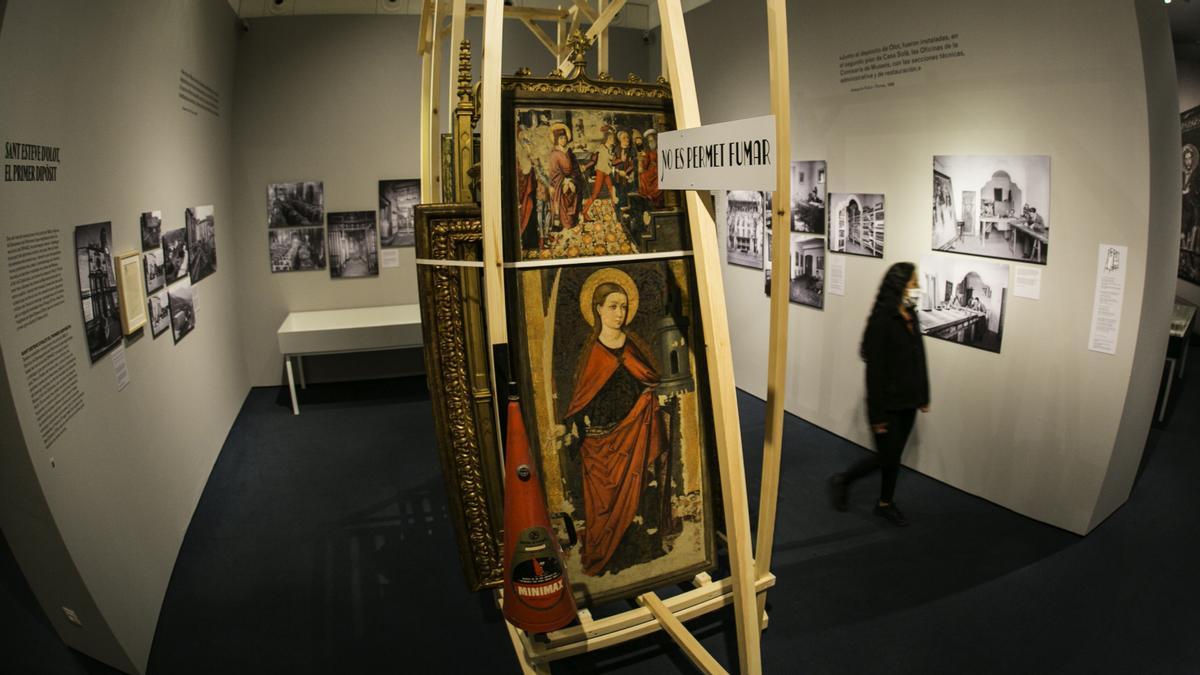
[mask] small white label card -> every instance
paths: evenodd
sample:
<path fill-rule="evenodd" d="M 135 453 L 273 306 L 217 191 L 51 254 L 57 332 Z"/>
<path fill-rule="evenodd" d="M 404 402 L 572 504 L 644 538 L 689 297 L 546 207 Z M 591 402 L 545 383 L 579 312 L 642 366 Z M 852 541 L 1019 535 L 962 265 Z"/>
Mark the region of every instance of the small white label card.
<path fill-rule="evenodd" d="M 119 344 L 112 350 L 112 362 L 118 391 L 122 390 L 129 384 L 130 379 L 126 356 L 126 352 L 123 344 Z"/>
<path fill-rule="evenodd" d="M 846 256 L 836 255 L 834 256 L 826 256 L 826 262 L 828 269 L 828 281 L 827 290 L 832 295 L 845 296 Z"/>
<path fill-rule="evenodd" d="M 1099 249 L 1094 301 L 1088 349 L 1107 354 L 1116 354 L 1128 261 L 1128 247 L 1116 245 L 1100 244 Z"/>
<path fill-rule="evenodd" d="M 386 248 L 381 250 L 381 263 L 383 268 L 395 268 L 399 267 L 399 250 L 392 248 Z"/>
<path fill-rule="evenodd" d="M 1016 297 L 1026 298 L 1036 300 L 1040 300 L 1040 290 L 1042 279 L 1042 269 L 1039 267 L 1033 267 L 1017 266 L 1015 272 L 1013 292 Z"/>

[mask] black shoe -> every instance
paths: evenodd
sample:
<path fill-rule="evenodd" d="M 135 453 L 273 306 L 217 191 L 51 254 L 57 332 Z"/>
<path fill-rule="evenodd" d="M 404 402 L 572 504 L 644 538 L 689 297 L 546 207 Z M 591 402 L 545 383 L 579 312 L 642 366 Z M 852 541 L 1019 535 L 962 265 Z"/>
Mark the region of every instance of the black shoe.
<path fill-rule="evenodd" d="M 848 485 L 844 474 L 839 473 L 833 475 L 829 480 L 830 489 L 833 508 L 838 511 L 847 511 L 848 493 Z"/>
<path fill-rule="evenodd" d="M 886 506 L 876 505 L 874 511 L 875 514 L 887 520 L 897 526 L 908 526 L 909 522 L 902 512 L 893 503 Z"/>

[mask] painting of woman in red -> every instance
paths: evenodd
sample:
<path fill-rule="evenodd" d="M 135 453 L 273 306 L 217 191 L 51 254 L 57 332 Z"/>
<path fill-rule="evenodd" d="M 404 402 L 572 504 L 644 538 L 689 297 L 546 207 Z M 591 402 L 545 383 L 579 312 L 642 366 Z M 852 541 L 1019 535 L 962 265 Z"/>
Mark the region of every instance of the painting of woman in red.
<path fill-rule="evenodd" d="M 612 268 L 598 272 L 583 290 L 593 331 L 591 340 L 580 355 L 572 394 L 563 419 L 568 436 L 579 436 L 578 451 L 581 464 L 585 527 L 581 533 L 581 564 L 586 575 L 596 576 L 664 555 L 662 538 L 674 530 L 671 524 L 669 454 L 662 415 L 656 393 L 660 377 L 647 344 L 625 328 L 637 310 L 638 292 L 630 277 Z"/>

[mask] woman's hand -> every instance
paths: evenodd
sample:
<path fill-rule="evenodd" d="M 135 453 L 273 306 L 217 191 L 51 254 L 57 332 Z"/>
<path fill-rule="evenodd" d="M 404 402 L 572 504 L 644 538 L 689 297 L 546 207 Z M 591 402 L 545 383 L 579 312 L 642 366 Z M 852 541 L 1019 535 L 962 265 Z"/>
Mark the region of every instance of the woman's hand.
<path fill-rule="evenodd" d="M 882 423 L 872 424 L 872 429 L 875 434 L 886 434 L 888 429 L 888 424 L 885 422 Z"/>

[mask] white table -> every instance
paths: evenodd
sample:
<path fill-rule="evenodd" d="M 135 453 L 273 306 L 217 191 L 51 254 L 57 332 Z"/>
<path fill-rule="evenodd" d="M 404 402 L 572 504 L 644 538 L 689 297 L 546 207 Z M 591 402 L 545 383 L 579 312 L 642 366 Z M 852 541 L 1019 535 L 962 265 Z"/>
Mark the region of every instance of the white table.
<path fill-rule="evenodd" d="M 305 355 L 387 350 L 423 346 L 423 339 L 419 305 L 413 304 L 331 310 L 290 312 L 277 331 L 279 348 L 284 356 L 294 415 L 299 413 L 291 358 L 296 356 L 302 389 L 306 387 L 302 359 Z"/>
<path fill-rule="evenodd" d="M 1177 366 L 1177 358 L 1170 355 L 1172 345 L 1170 341 L 1179 341 L 1181 347 L 1178 362 L 1179 379 L 1183 379 L 1190 343 L 1192 327 L 1197 313 L 1197 307 L 1176 303 L 1173 309 L 1171 325 L 1169 336 L 1167 363 L 1168 371 L 1158 419 L 1160 423 L 1164 420 L 1167 406 Z"/>

